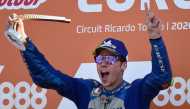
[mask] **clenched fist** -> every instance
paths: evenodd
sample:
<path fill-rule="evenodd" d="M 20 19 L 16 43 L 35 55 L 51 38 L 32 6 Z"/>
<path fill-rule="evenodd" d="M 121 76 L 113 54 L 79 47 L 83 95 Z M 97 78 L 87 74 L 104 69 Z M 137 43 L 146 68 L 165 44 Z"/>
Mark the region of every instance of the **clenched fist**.
<path fill-rule="evenodd" d="M 10 42 L 14 45 L 21 50 L 25 50 L 25 46 L 24 44 L 26 41 L 27 36 L 24 29 L 24 25 L 22 19 L 17 16 L 16 14 L 11 14 L 13 15 L 9 16 L 8 25 L 5 32 L 5 35 Z"/>

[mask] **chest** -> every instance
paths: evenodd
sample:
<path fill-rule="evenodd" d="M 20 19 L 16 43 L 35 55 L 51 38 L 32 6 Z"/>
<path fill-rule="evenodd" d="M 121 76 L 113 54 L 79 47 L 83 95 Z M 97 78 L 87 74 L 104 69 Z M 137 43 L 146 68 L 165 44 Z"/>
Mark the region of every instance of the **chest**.
<path fill-rule="evenodd" d="M 125 105 L 127 101 L 127 95 L 128 95 L 127 91 L 128 87 L 124 88 L 123 88 L 117 92 L 117 91 L 113 93 L 108 92 L 100 90 L 101 91 L 97 91 L 97 89 L 94 89 L 91 94 L 91 98 L 88 106 L 88 109 L 126 109 L 125 106 Z"/>
<path fill-rule="evenodd" d="M 125 109 L 125 100 L 114 96 L 108 96 L 102 95 L 100 96 L 90 100 L 88 107 L 88 109 Z"/>

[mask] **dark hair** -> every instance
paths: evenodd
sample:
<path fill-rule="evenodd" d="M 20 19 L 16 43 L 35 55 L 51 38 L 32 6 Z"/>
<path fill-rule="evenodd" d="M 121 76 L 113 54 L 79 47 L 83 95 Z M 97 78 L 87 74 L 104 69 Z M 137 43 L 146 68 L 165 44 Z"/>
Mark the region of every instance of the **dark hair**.
<path fill-rule="evenodd" d="M 128 60 L 124 57 L 119 57 L 119 60 L 122 62 L 126 62 Z"/>

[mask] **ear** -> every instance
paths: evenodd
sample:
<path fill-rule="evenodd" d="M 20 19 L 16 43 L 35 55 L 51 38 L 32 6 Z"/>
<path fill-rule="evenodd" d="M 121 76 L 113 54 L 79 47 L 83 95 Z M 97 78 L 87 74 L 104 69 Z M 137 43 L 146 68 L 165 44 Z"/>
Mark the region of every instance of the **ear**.
<path fill-rule="evenodd" d="M 127 61 L 125 62 L 123 62 L 121 66 L 121 69 L 124 71 L 127 67 Z"/>

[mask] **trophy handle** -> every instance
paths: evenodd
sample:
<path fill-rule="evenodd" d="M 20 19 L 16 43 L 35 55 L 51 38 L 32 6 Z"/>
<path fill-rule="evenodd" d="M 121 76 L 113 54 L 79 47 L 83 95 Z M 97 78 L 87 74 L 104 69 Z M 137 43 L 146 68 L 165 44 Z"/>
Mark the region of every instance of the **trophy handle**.
<path fill-rule="evenodd" d="M 14 20 L 20 18 L 23 20 L 32 20 L 47 21 L 52 21 L 57 22 L 70 23 L 71 21 L 71 19 L 67 19 L 66 17 L 62 16 L 54 16 L 46 15 L 32 14 L 25 14 L 21 15 L 13 14 L 10 16 L 9 15 L 9 19 Z"/>

